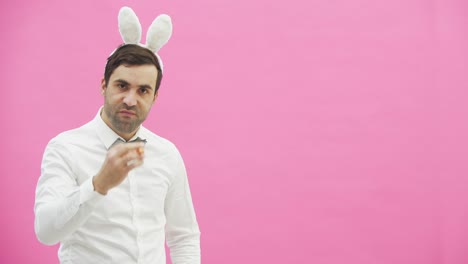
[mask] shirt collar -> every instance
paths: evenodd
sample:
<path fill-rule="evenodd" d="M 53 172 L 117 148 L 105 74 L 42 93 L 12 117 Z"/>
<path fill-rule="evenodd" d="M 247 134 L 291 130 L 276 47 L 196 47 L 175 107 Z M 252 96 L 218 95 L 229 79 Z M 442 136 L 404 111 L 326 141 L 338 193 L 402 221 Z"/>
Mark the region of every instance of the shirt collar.
<path fill-rule="evenodd" d="M 127 142 L 111 129 L 103 120 L 101 116 L 101 112 L 103 109 L 103 107 L 101 107 L 98 112 L 95 118 L 94 117 L 94 121 L 96 124 L 96 131 L 99 137 L 104 144 L 107 150 L 108 149 L 109 149 L 112 144 L 118 139 L 120 138 L 123 142 Z M 139 137 L 141 139 L 145 140 L 146 138 L 142 135 L 141 130 L 142 132 L 141 125 L 136 133 L 129 141 L 131 141 Z"/>

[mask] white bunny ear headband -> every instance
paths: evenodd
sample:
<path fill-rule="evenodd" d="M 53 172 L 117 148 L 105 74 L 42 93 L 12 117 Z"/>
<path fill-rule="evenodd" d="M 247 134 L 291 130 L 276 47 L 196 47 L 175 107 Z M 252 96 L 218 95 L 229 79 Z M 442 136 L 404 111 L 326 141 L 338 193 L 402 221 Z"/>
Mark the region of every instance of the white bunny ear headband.
<path fill-rule="evenodd" d="M 141 25 L 138 18 L 133 10 L 128 7 L 122 7 L 119 12 L 118 19 L 120 33 L 125 44 L 136 44 L 152 51 L 156 55 L 162 70 L 163 66 L 161 58 L 157 53 L 168 41 L 172 34 L 172 24 L 170 16 L 163 14 L 159 15 L 152 23 L 148 30 L 146 38 L 146 44 L 140 43 L 141 39 L 142 31 Z"/>

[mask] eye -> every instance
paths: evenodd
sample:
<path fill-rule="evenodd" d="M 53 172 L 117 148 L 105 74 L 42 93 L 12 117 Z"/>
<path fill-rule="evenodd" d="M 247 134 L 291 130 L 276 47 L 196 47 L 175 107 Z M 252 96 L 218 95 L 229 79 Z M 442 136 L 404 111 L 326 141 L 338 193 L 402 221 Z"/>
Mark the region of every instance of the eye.
<path fill-rule="evenodd" d="M 145 94 L 146 94 L 150 91 L 146 88 L 140 88 L 140 93 Z"/>
<path fill-rule="evenodd" d="M 119 89 L 126 89 L 127 85 L 123 83 L 118 83 L 117 86 Z"/>

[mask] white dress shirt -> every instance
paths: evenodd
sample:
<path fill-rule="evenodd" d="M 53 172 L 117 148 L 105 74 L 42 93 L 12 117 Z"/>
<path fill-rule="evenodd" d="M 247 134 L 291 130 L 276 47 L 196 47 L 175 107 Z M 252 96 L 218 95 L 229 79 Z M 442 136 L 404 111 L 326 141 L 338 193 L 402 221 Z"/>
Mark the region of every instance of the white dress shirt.
<path fill-rule="evenodd" d="M 164 244 L 165 238 L 170 249 L 171 260 L 175 264 L 200 264 L 200 234 L 193 206 L 184 163 L 177 149 L 171 142 L 158 136 L 141 126 L 134 138 L 146 139 L 144 164 L 130 171 L 125 180 L 118 186 L 112 189 L 104 196 L 94 191 L 92 179 L 99 171 L 105 159 L 108 149 L 119 137 L 116 133 L 105 124 L 100 115 L 100 110 L 93 120 L 82 127 L 61 133 L 50 141 L 46 148 L 42 162 L 41 175 L 37 183 L 35 206 L 35 229 L 38 240 L 47 245 L 61 243 L 58 255 L 61 263 L 77 263 L 81 264 L 94 263 L 104 264 L 109 263 L 142 263 L 165 264 L 166 260 Z"/>

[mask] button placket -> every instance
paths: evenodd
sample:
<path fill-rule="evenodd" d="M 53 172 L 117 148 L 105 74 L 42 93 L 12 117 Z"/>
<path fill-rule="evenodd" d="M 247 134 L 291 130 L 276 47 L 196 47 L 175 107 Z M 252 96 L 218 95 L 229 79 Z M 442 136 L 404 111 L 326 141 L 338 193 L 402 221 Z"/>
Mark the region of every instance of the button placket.
<path fill-rule="evenodd" d="M 138 196 L 138 184 L 136 179 L 137 175 L 135 175 L 138 170 L 138 168 L 136 168 L 129 173 L 128 178 L 129 176 L 130 186 L 130 197 L 132 205 L 133 211 L 133 221 L 136 231 L 136 240 L 138 251 L 138 263 L 142 263 L 142 244 L 142 236 L 140 223 L 138 218 L 140 211 Z"/>

